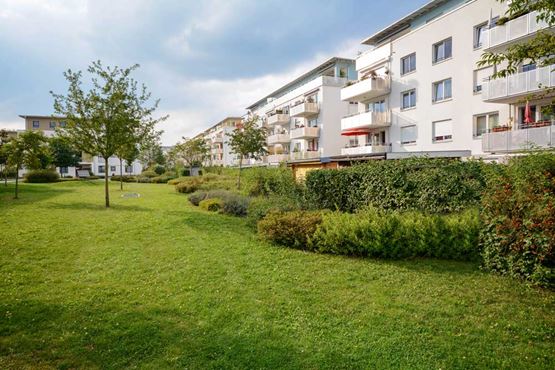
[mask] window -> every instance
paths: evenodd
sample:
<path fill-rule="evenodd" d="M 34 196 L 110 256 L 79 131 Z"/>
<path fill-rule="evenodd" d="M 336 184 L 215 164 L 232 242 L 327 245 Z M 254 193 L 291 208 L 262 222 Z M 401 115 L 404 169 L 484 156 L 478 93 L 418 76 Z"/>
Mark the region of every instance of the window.
<path fill-rule="evenodd" d="M 347 69 L 344 67 L 340 67 L 339 70 L 339 76 L 340 78 L 344 78 L 347 77 Z"/>
<path fill-rule="evenodd" d="M 39 128 L 40 126 L 40 122 L 38 121 L 33 121 L 32 123 L 32 127 L 35 128 Z"/>
<path fill-rule="evenodd" d="M 445 40 L 444 40 L 433 45 L 433 63 L 437 63 L 444 60 L 448 59 L 452 57 L 452 39 L 450 38 Z"/>
<path fill-rule="evenodd" d="M 413 53 L 401 59 L 401 75 L 403 75 L 412 72 L 416 70 L 416 53 Z"/>
<path fill-rule="evenodd" d="M 484 41 L 485 33 L 485 32 L 488 28 L 488 22 L 485 22 L 481 24 L 474 27 L 474 48 L 478 48 L 482 47 Z"/>
<path fill-rule="evenodd" d="M 407 91 L 402 93 L 402 96 L 401 109 L 408 109 L 416 106 L 416 91 L 414 88 L 413 90 Z"/>
<path fill-rule="evenodd" d="M 65 121 L 61 121 L 63 122 L 60 122 L 60 127 L 64 128 L 64 126 L 65 128 L 67 123 Z"/>
<path fill-rule="evenodd" d="M 381 101 L 372 102 L 367 105 L 367 111 L 374 112 L 385 112 L 385 100 L 381 100 Z"/>
<path fill-rule="evenodd" d="M 49 126 L 51 128 L 55 128 L 56 126 L 56 122 L 52 121 L 50 121 Z"/>
<path fill-rule="evenodd" d="M 437 102 L 452 98 L 452 81 L 449 77 L 449 79 L 444 80 L 433 83 L 433 102 Z"/>
<path fill-rule="evenodd" d="M 475 93 L 479 93 L 482 91 L 482 87 L 485 79 L 486 80 L 490 78 L 490 77 L 493 73 L 493 67 L 489 67 L 485 68 L 476 70 L 473 71 L 473 92 Z"/>
<path fill-rule="evenodd" d="M 358 147 L 359 145 L 358 136 L 354 136 L 349 138 L 349 147 Z"/>
<path fill-rule="evenodd" d="M 60 167 L 60 173 L 62 174 L 66 174 L 70 171 L 68 171 L 68 167 Z"/>
<path fill-rule="evenodd" d="M 318 120 L 316 119 L 312 119 L 308 120 L 308 124 L 307 122 L 308 127 L 317 127 L 318 125 Z"/>
<path fill-rule="evenodd" d="M 498 126 L 499 122 L 499 116 L 498 112 L 492 112 L 494 113 L 481 114 L 474 117 L 473 135 L 475 138 L 480 137 L 485 133 L 489 132 L 493 128 Z"/>
<path fill-rule="evenodd" d="M 100 173 L 104 173 L 105 171 L 105 166 L 103 165 L 99 165 L 98 168 L 98 172 Z"/>
<path fill-rule="evenodd" d="M 110 170 L 111 172 L 115 172 L 116 170 L 116 166 L 110 166 Z"/>
<path fill-rule="evenodd" d="M 127 166 L 126 165 L 125 170 L 127 173 L 132 173 L 133 171 L 133 166 Z"/>
<path fill-rule="evenodd" d="M 522 106 L 518 108 L 518 123 L 521 125 L 525 125 L 526 111 L 526 106 Z M 532 119 L 532 123 L 536 121 L 536 115 L 537 107 L 534 105 L 530 105 L 530 118 Z"/>
<path fill-rule="evenodd" d="M 531 64 L 526 64 L 521 66 L 520 69 L 522 70 L 519 72 L 526 72 L 531 71 L 536 69 L 537 67 L 535 63 L 529 63 Z"/>
<path fill-rule="evenodd" d="M 401 127 L 401 144 L 412 144 L 416 143 L 417 135 L 417 129 L 416 125 L 413 125 L 409 126 Z"/>
<path fill-rule="evenodd" d="M 433 134 L 433 142 L 441 142 L 448 141 L 452 140 L 452 120 L 444 120 L 432 122 Z"/>

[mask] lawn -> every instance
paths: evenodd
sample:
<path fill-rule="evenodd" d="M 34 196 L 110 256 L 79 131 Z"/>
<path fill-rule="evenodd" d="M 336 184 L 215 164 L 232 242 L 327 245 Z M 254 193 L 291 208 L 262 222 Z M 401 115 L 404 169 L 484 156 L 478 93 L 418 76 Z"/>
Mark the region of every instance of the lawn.
<path fill-rule="evenodd" d="M 555 369 L 555 293 L 531 288 L 519 282 L 481 272 L 475 264 L 428 260 L 390 262 L 321 255 L 274 247 L 260 242 L 242 219 L 207 213 L 189 205 L 185 195 L 174 193 L 172 185 L 126 184 L 126 190 L 140 193 L 141 198 L 123 198 L 113 182 L 113 208 L 104 210 L 102 182 L 90 181 L 49 184 L 23 184 L 20 200 L 12 200 L 12 188 L 0 188 L 0 368 L 210 368 L 326 368 L 467 369 L 472 368 Z"/>

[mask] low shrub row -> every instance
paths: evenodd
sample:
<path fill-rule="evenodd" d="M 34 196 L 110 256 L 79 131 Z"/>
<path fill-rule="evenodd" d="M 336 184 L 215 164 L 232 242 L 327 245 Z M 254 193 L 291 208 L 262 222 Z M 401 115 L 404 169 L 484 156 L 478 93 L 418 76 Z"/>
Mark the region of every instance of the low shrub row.
<path fill-rule="evenodd" d="M 189 195 L 188 200 L 194 205 L 210 211 L 220 211 L 225 214 L 241 217 L 243 217 L 247 215 L 249 204 L 249 198 L 229 191 L 221 190 L 213 190 L 211 191 L 197 191 Z M 212 209 L 208 209 L 209 205 Z"/>
<path fill-rule="evenodd" d="M 110 178 L 111 181 L 115 181 L 120 182 L 118 181 L 127 182 L 137 182 L 137 178 L 134 176 L 122 175 L 124 176 L 117 175 L 115 175 Z"/>
<path fill-rule="evenodd" d="M 282 212 L 298 210 L 300 208 L 294 200 L 288 197 L 283 197 L 272 196 L 268 197 L 259 197 L 253 198 L 250 202 L 247 213 L 247 221 L 250 226 L 256 229 L 258 221 L 262 220 L 265 216 L 271 212 Z"/>
<path fill-rule="evenodd" d="M 45 169 L 43 170 L 34 170 L 27 172 L 24 176 L 24 181 L 28 183 L 46 183 L 57 182 L 60 177 L 56 171 L 52 170 Z"/>
<path fill-rule="evenodd" d="M 396 212 L 370 209 L 353 214 L 336 212 L 302 211 L 270 213 L 258 223 L 258 232 L 262 238 L 278 245 L 324 253 L 392 259 L 399 259 L 413 257 L 428 257 L 459 260 L 476 260 L 479 255 L 478 243 L 480 224 L 477 211 L 472 210 L 450 215 L 429 215 L 418 212 Z"/>

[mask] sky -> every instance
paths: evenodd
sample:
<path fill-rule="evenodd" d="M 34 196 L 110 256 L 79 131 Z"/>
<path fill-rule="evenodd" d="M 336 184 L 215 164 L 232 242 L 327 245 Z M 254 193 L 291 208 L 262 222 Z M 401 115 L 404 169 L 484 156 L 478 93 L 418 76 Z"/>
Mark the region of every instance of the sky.
<path fill-rule="evenodd" d="M 191 137 L 226 117 L 244 115 L 246 107 L 332 56 L 355 58 L 357 52 L 368 49 L 360 41 L 424 4 L 427 0 L 160 0 L 0 0 L 0 128 L 23 129 L 23 120 L 18 115 L 49 115 L 53 113 L 51 91 L 65 94 L 68 85 L 62 74 L 68 69 L 84 71 L 93 60 L 101 60 L 103 64 L 125 67 L 138 63 L 140 67 L 133 77 L 148 87 L 153 97 L 161 99 L 157 115 L 169 115 L 169 119 L 161 124 L 163 145 L 172 145 L 184 137 Z"/>

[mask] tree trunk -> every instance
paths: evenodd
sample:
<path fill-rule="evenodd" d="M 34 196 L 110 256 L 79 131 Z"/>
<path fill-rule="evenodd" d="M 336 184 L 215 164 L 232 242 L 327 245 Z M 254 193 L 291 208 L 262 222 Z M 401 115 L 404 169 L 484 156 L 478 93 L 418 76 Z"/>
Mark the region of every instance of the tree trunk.
<path fill-rule="evenodd" d="M 15 183 L 15 195 L 14 199 L 18 199 L 18 179 L 19 165 L 16 166 Z"/>
<path fill-rule="evenodd" d="M 121 158 L 120 159 L 120 191 L 123 191 L 123 171 L 122 164 L 123 162 Z"/>
<path fill-rule="evenodd" d="M 109 186 L 108 169 L 109 171 L 108 162 L 108 158 L 105 158 L 105 205 L 108 209 L 110 207 L 109 192 Z"/>
<path fill-rule="evenodd" d="M 242 167 L 243 155 L 241 155 L 240 158 L 239 169 L 238 180 L 237 187 L 239 191 L 241 187 L 241 177 Z"/>
<path fill-rule="evenodd" d="M 60 176 L 60 178 L 63 178 L 62 169 L 61 165 L 59 168 Z"/>

